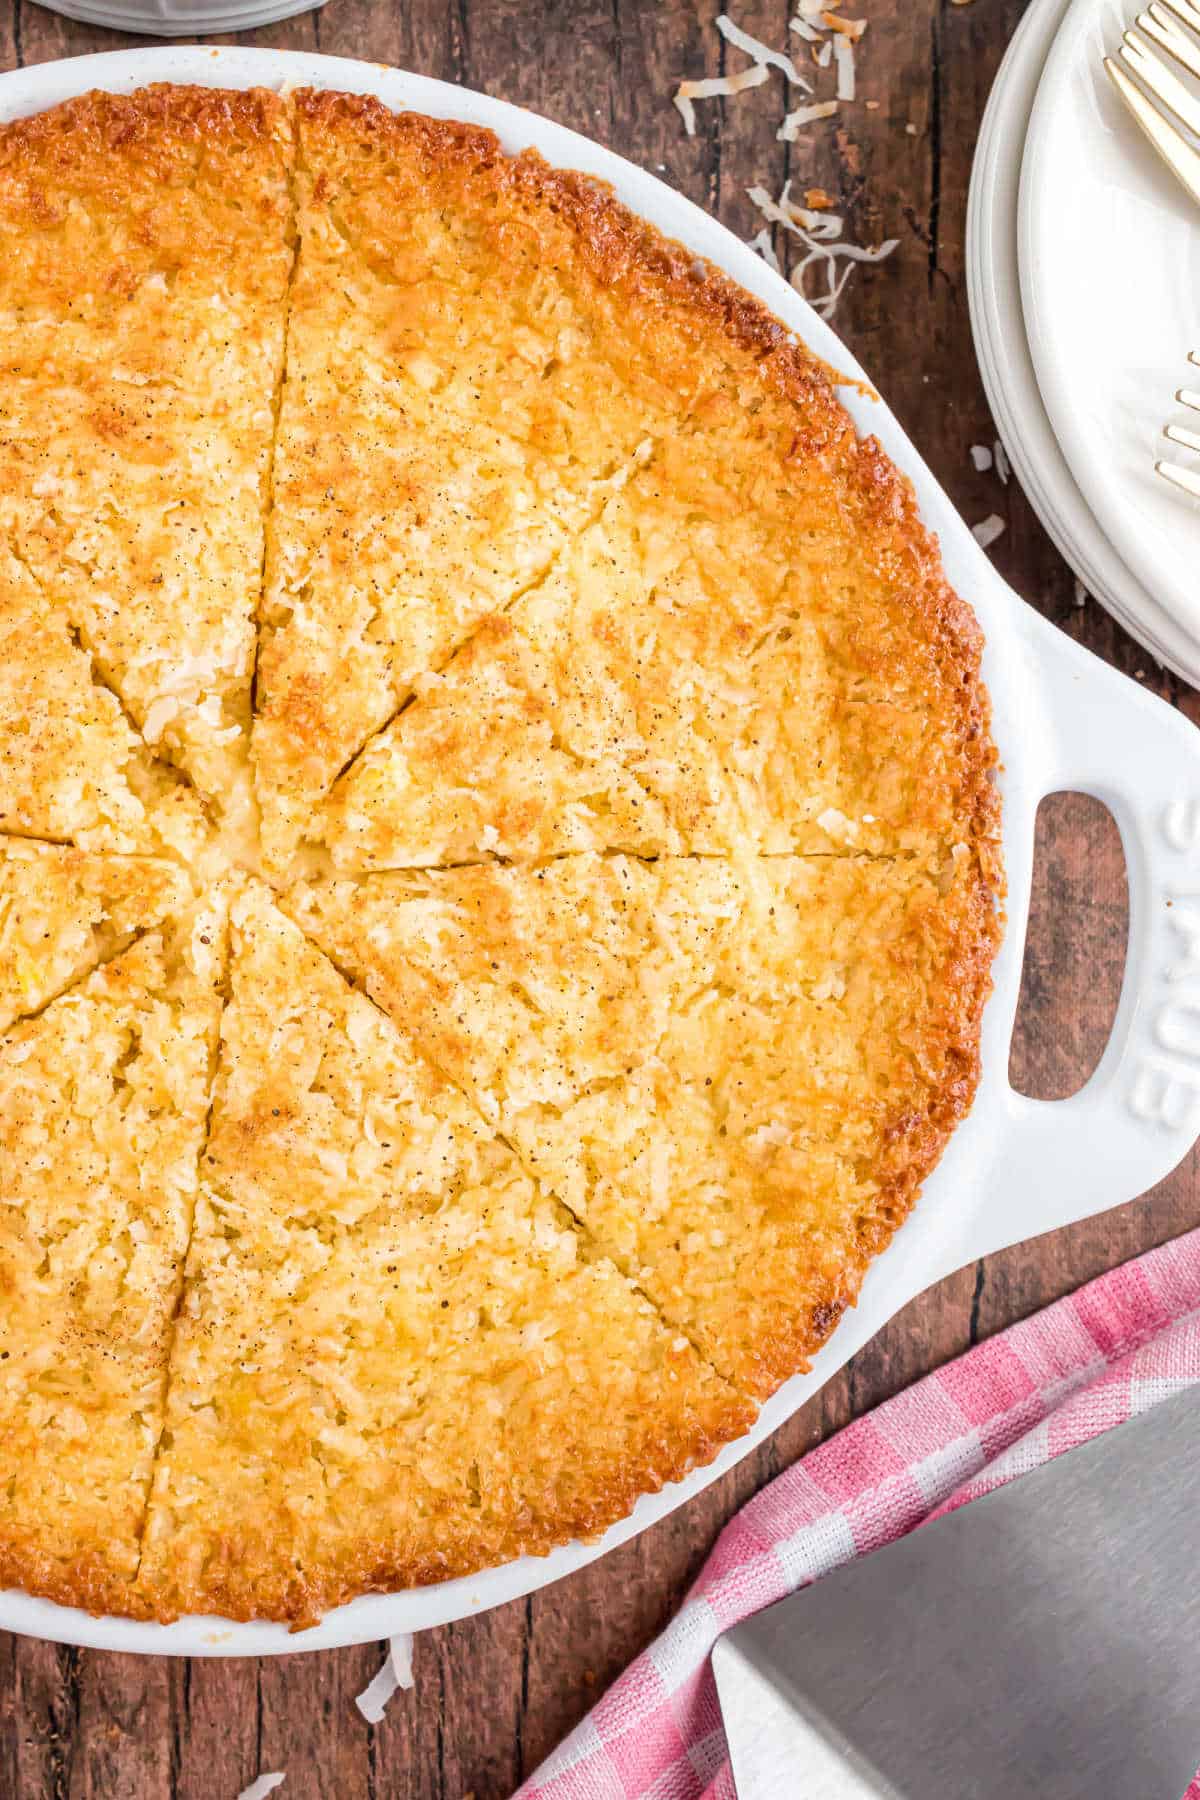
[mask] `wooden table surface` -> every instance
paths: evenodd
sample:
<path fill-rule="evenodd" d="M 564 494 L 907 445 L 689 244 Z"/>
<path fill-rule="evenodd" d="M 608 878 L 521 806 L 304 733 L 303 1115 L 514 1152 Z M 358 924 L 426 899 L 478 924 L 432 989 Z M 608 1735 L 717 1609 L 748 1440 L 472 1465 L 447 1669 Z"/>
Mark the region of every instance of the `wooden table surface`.
<path fill-rule="evenodd" d="M 1200 1223 L 1200 1186 L 1195 1155 L 1153 1194 L 1105 1216 L 971 1266 L 911 1304 L 776 1437 L 698 1499 L 598 1564 L 529 1599 L 417 1640 L 414 1692 L 396 1695 L 382 1725 L 368 1729 L 352 1702 L 380 1663 L 382 1646 L 256 1661 L 174 1661 L 112 1656 L 0 1636 L 0 1796 L 231 1800 L 260 1770 L 286 1770 L 281 1798 L 391 1796 L 423 1800 L 504 1800 L 672 1614 L 724 1521 L 762 1484 L 829 1433 L 945 1360 L 1132 1254 Z M 733 101 L 701 104 L 697 137 L 688 140 L 669 98 L 680 79 L 722 69 L 716 0 L 331 0 L 326 10 L 244 35 L 245 42 L 371 58 L 486 90 L 565 122 L 657 172 L 745 237 L 761 224 L 744 192 L 749 185 L 823 187 L 845 208 L 856 241 L 901 240 L 890 261 L 855 273 L 836 321 L 969 521 L 997 512 L 1008 526 L 992 555 L 1017 590 L 1069 633 L 1200 720 L 1200 701 L 1123 634 L 1093 600 L 1078 604 L 1073 581 L 1017 487 L 973 468 L 969 447 L 994 440 L 972 348 L 964 271 L 965 208 L 973 146 L 990 83 L 1023 9 L 1022 0 L 855 0 L 871 25 L 859 53 L 859 101 L 788 146 L 774 136 L 785 105 L 782 77 Z M 1013 1065 L 1016 1084 L 1044 1098 L 1071 1093 L 1094 1064 L 1111 1020 L 1125 943 L 1125 878 L 1118 838 L 1107 813 L 1076 797 L 1044 806 L 1030 945 Z M 142 42 L 74 23 L 25 0 L 1 0 L 0 65 L 6 68 Z M 736 21 L 776 46 L 803 49 L 787 32 L 788 0 L 731 0 Z"/>

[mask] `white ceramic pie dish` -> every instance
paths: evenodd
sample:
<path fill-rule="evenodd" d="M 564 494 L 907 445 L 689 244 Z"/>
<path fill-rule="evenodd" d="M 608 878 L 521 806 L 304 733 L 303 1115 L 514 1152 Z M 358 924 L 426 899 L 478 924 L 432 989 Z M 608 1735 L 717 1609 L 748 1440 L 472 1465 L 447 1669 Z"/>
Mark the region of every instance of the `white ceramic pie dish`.
<path fill-rule="evenodd" d="M 418 1590 L 357 1600 L 300 1634 L 277 1625 L 190 1617 L 167 1627 L 89 1615 L 14 1592 L 0 1593 L 0 1628 L 106 1650 L 192 1655 L 277 1654 L 374 1640 L 451 1621 L 530 1593 L 624 1542 L 704 1488 L 770 1435 L 911 1298 L 951 1270 L 1000 1247 L 1111 1207 L 1143 1192 L 1171 1169 L 1200 1133 L 1200 958 L 1190 983 L 1187 927 L 1200 943 L 1200 898 L 1193 916 L 1186 900 L 1189 866 L 1200 843 L 1200 736 L 1182 717 L 1076 646 L 1024 605 L 997 575 L 882 401 L 847 387 L 843 395 L 860 429 L 874 433 L 913 481 L 926 519 L 940 536 L 950 581 L 974 607 L 987 636 L 985 666 L 1002 758 L 1008 925 L 983 1029 L 983 1077 L 978 1097 L 902 1232 L 869 1271 L 858 1307 L 844 1320 L 807 1375 L 794 1377 L 766 1404 L 754 1428 L 691 1478 L 644 1499 L 600 1540 Z M 867 380 L 830 329 L 745 244 L 661 182 L 584 138 L 527 112 L 464 89 L 371 64 L 321 56 L 239 48 L 163 46 L 41 66 L 0 76 L 0 118 L 29 114 L 94 86 L 121 92 L 162 79 L 239 87 L 314 85 L 375 93 L 388 105 L 489 125 L 513 151 L 533 144 L 551 161 L 603 177 L 627 204 L 753 291 L 821 355 L 853 379 Z M 1015 1094 L 1006 1079 L 1028 907 L 1035 810 L 1043 795 L 1063 788 L 1095 793 L 1111 807 L 1122 830 L 1129 870 L 1131 915 L 1128 963 L 1117 1019 L 1102 1062 L 1085 1088 L 1070 1100 L 1045 1104 Z"/>

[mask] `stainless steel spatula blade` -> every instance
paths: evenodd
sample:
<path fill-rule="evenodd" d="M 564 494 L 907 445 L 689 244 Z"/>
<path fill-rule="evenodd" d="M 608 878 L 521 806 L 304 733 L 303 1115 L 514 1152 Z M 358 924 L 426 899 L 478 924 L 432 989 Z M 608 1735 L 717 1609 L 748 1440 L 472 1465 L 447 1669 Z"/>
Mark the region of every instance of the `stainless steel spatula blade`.
<path fill-rule="evenodd" d="M 1187 1390 L 927 1527 L 832 1574 L 724 1635 L 713 1659 L 739 1800 L 1109 1800 L 1180 1800 L 1200 1765 L 1200 1387 Z"/>

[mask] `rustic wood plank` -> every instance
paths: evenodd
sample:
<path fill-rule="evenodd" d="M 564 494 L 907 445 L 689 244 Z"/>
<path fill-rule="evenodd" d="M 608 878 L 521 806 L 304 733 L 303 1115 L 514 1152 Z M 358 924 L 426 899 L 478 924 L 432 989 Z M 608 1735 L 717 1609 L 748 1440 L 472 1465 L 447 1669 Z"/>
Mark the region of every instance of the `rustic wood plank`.
<path fill-rule="evenodd" d="M 69 1792 L 73 1800 L 105 1800 L 114 1794 L 154 1794 L 168 1791 L 171 1769 L 170 1699 L 169 1665 L 165 1659 L 110 1655 L 80 1651 L 77 1666 L 77 1710 Z"/>
<path fill-rule="evenodd" d="M 300 1655 L 262 1659 L 258 1665 L 258 1717 L 259 1769 L 288 1771 L 293 1790 L 315 1800 L 337 1800 L 369 1792 L 371 1761 L 367 1727 L 353 1701 L 377 1670 L 380 1659 L 377 1646 L 369 1645 L 321 1655 Z"/>
<path fill-rule="evenodd" d="M 1115 821 L 1101 803 L 1079 794 L 1052 795 L 1039 810 L 1035 848 L 1035 876 L 1010 1078 L 1020 1091 L 1045 1100 L 1061 1098 L 1077 1090 L 1094 1068 L 1105 1046 L 1119 995 L 1128 928 L 1128 898 L 1124 859 Z"/>
<path fill-rule="evenodd" d="M 180 1659 L 171 1664 L 172 1693 L 170 1715 L 171 1770 L 170 1792 L 181 1800 L 232 1799 L 262 1771 L 260 1763 L 258 1682 L 260 1665 L 252 1660 Z"/>
<path fill-rule="evenodd" d="M 16 1722 L 14 1754 L 17 1795 L 52 1796 L 54 1800 L 65 1800 L 75 1790 L 72 1778 L 82 1746 L 79 1735 L 78 1664 L 82 1651 L 26 1638 L 16 1638 L 12 1665 Z"/>
<path fill-rule="evenodd" d="M 460 17 L 456 0 L 411 0 L 405 5 L 395 5 L 392 0 L 361 0 L 356 6 L 335 2 L 313 15 L 317 46 L 324 53 L 353 57 L 365 57 L 447 81 L 460 78 L 458 39 Z"/>
<path fill-rule="evenodd" d="M 32 0 L 14 0 L 4 9 L 6 17 L 11 23 L 16 45 L 15 63 L 21 67 L 73 56 L 92 54 L 133 47 L 145 41 L 131 35 L 110 31 L 104 28 L 69 20 L 38 5 Z"/>
<path fill-rule="evenodd" d="M 0 1634 L 0 1793 L 16 1795 L 18 1788 L 19 1760 L 18 1739 L 26 1724 L 18 1697 L 18 1666 L 16 1652 L 19 1640 L 11 1634 Z"/>

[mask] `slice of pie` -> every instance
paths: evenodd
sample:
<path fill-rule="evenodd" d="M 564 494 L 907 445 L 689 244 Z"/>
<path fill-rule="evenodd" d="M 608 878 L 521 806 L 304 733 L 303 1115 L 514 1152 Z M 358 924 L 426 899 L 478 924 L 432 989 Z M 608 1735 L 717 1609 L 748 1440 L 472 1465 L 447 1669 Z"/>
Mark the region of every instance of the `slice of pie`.
<path fill-rule="evenodd" d="M 170 931 L 152 931 L 0 1039 L 0 1393 L 0 1581 L 97 1611 L 130 1611 L 149 1479 L 161 1425 L 171 1331 L 191 1224 L 216 1040 L 223 945 L 218 908 L 185 912 Z"/>
<path fill-rule="evenodd" d="M 536 870 L 474 867 L 440 873 L 383 875 L 299 889 L 289 902 L 294 915 L 368 993 L 401 1020 L 619 1265 L 730 1379 L 761 1397 L 805 1362 L 855 1296 L 865 1265 L 904 1217 L 974 1089 L 987 963 L 978 950 L 992 898 L 966 851 L 933 875 L 914 860 L 843 857 L 633 861 L 619 857 L 570 857 Z"/>
<path fill-rule="evenodd" d="M 546 579 L 499 617 L 492 617 L 340 778 L 328 806 L 325 841 L 345 871 L 477 860 L 488 853 L 524 861 L 584 849 L 624 848 L 638 853 L 930 852 L 987 819 L 992 805 L 976 698 L 962 683 L 963 622 L 955 603 L 913 610 L 922 583 L 916 566 L 881 581 L 872 533 L 860 532 L 859 562 L 835 553 L 819 520 L 757 513 L 744 493 L 716 488 L 711 469 L 694 483 L 666 451 L 638 471 L 558 560 Z"/>
<path fill-rule="evenodd" d="M 604 1528 L 642 1493 L 678 1476 L 749 1419 L 749 1409 L 574 1226 L 456 1089 L 276 911 L 263 890 L 251 890 L 235 906 L 232 978 L 209 1143 L 139 1584 L 142 1602 L 159 1617 L 183 1610 L 306 1621 L 354 1594 L 440 1579 Z"/>
<path fill-rule="evenodd" d="M 209 831 L 197 795 L 171 767 L 156 760 L 130 723 L 114 693 L 98 678 L 93 661 L 62 617 L 44 604 L 40 591 L 22 564 L 0 551 L 0 831 L 72 843 L 86 848 L 193 855 Z"/>
<path fill-rule="evenodd" d="M 307 182 L 295 325 L 314 312 L 314 348 L 285 391 L 285 408 L 324 407 L 301 434 L 304 491 L 279 490 L 272 530 L 279 543 L 304 519 L 269 642 L 266 683 L 257 761 L 268 821 L 299 792 L 271 859 L 278 875 L 302 837 L 329 848 L 344 871 L 499 855 L 528 859 L 588 847 L 659 853 L 933 848 L 948 831 L 991 828 L 990 749 L 977 674 L 981 640 L 971 615 L 950 591 L 907 485 L 871 440 L 860 441 L 820 367 L 795 339 L 724 279 L 632 217 L 597 183 L 503 151 L 487 132 L 387 112 L 372 100 L 322 94 L 298 99 L 301 174 Z M 522 535 L 502 513 L 484 551 L 475 522 L 490 509 L 476 445 L 493 452 L 500 432 L 513 451 L 506 489 L 527 513 L 525 564 L 505 560 Z M 409 479 L 412 436 L 437 449 L 443 480 Z M 359 420 L 391 408 L 390 451 Z M 553 520 L 568 536 L 557 552 L 544 534 Z M 341 770 L 327 818 L 318 805 Z M 304 302 L 306 258 L 316 292 Z"/>
<path fill-rule="evenodd" d="M 94 93 L 4 129 L 0 143 L 0 529 L 115 689 L 145 740 L 190 774 L 212 806 L 237 812 L 249 804 L 248 735 L 275 394 L 281 374 L 286 290 L 292 255 L 288 231 L 291 136 L 287 107 L 275 95 L 165 86 L 127 97 Z"/>
<path fill-rule="evenodd" d="M 135 936 L 185 910 L 193 897 L 189 880 L 177 865 L 148 858 L 108 856 L 18 838 L 0 839 L 0 1029 L 7 1029 L 18 1017 L 39 1011 L 54 997 L 127 948 Z"/>
<path fill-rule="evenodd" d="M 417 679 L 442 666 L 482 620 L 534 588 L 648 452 L 642 409 L 613 391 L 614 370 L 586 344 L 587 301 L 529 259 L 530 225 L 489 219 L 500 169 L 471 166 L 474 135 L 446 126 L 444 158 L 430 152 L 428 120 L 399 118 L 341 95 L 298 95 L 298 262 L 290 300 L 287 373 L 279 421 L 254 743 L 267 865 L 283 872 L 336 776 L 409 697 Z M 510 281 L 495 281 L 495 249 L 522 238 L 523 249 Z M 553 220 L 533 191 L 517 211 L 543 229 Z M 494 376 L 516 355 L 524 398 L 506 406 L 514 383 Z"/>

